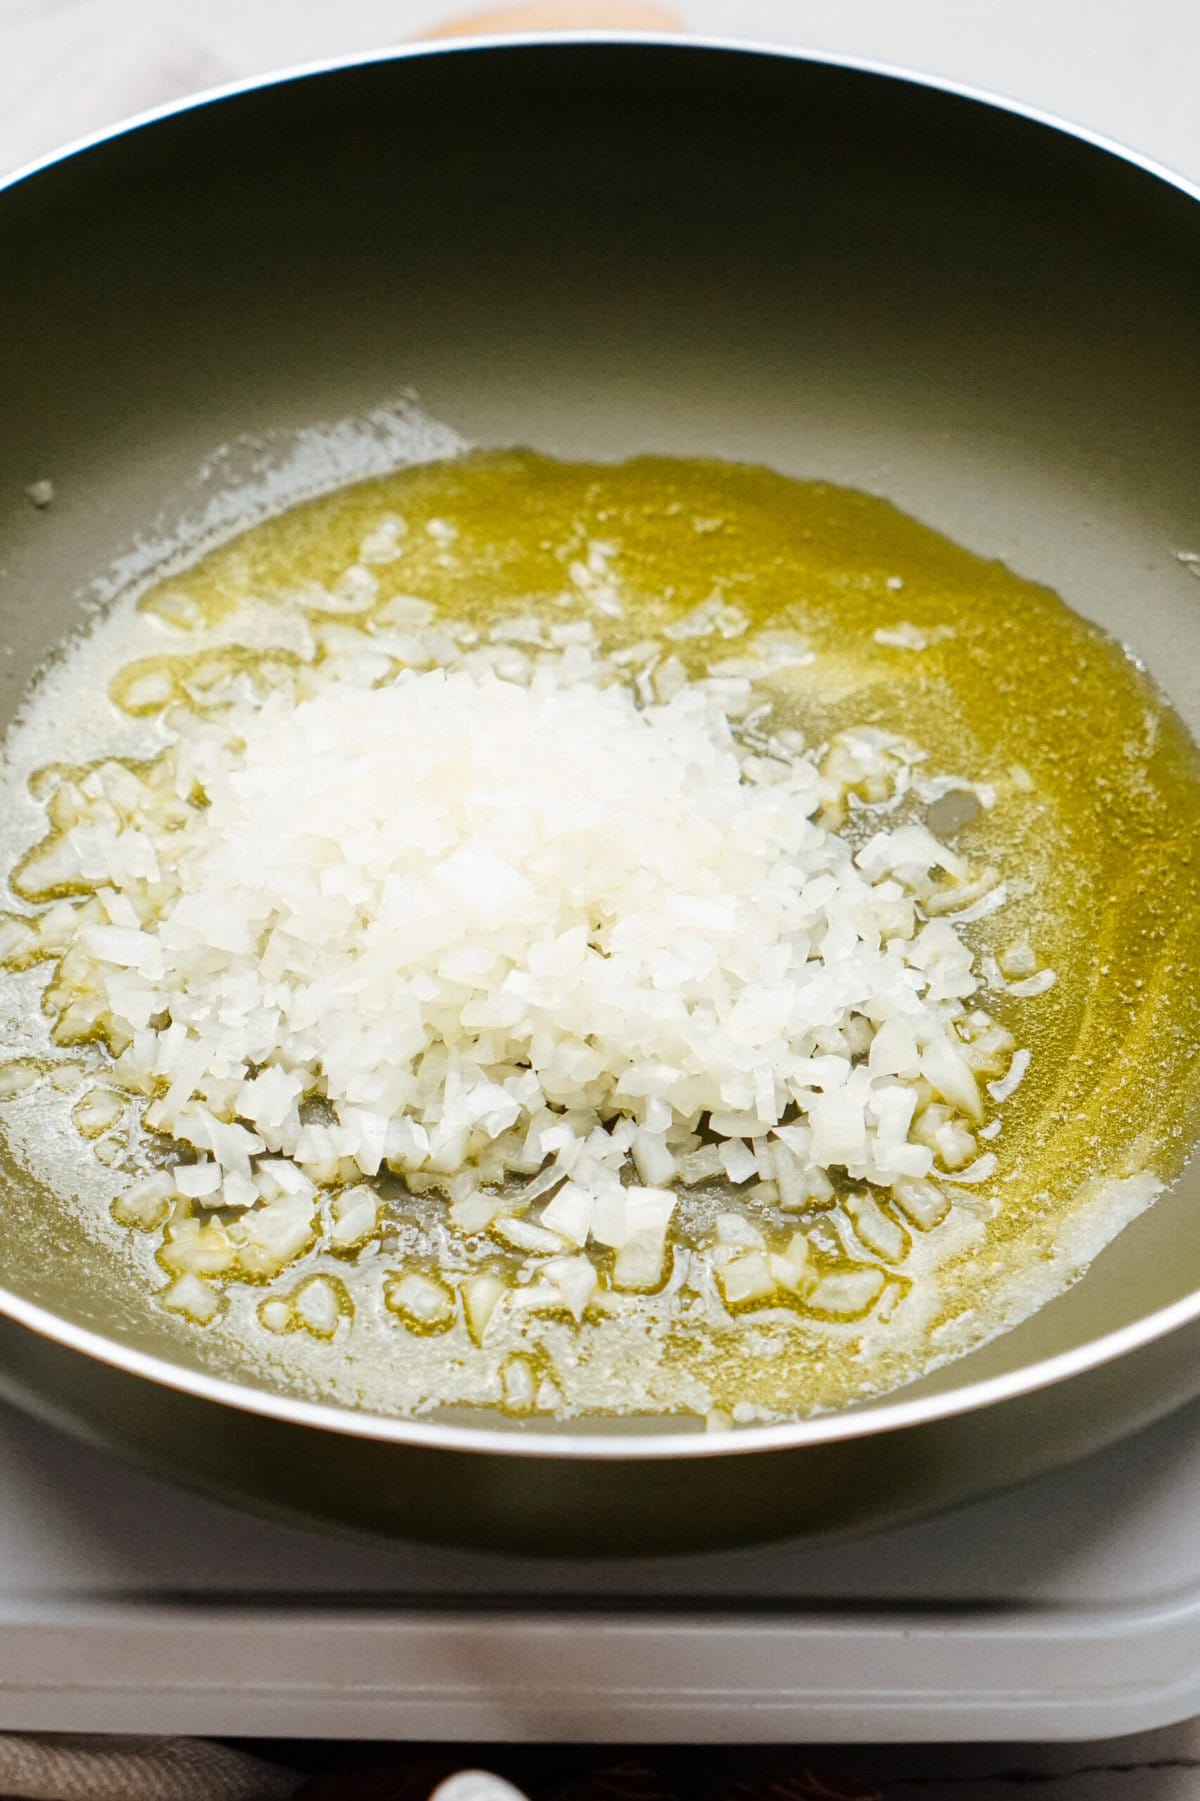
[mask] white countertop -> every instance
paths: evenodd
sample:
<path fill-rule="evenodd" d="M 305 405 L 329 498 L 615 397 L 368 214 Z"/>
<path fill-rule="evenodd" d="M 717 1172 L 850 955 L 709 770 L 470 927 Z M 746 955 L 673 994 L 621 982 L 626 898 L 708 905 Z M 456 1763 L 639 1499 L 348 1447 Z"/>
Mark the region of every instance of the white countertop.
<path fill-rule="evenodd" d="M 678 10 L 696 32 L 763 39 L 874 59 L 967 83 L 1058 113 L 1200 180 L 1200 4 L 1190 0 L 883 0 L 677 0 Z M 205 86 L 293 63 L 400 42 L 459 10 L 450 0 L 196 0 L 0 0 L 0 170 L 131 112 Z M 1027 1792 L 1031 1780 L 1059 1800 L 1172 1801 L 1200 1793 L 1200 1721 L 1130 1740 L 1079 1746 L 978 1748 L 870 1754 L 860 1748 L 845 1765 L 884 1784 L 888 1798 L 938 1792 L 983 1798 Z"/>

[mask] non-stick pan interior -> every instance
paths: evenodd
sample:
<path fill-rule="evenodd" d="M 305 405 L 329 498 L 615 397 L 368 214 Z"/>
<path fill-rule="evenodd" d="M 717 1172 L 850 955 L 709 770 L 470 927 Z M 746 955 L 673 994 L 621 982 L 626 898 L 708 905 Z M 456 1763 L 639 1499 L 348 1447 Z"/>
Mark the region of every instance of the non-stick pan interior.
<path fill-rule="evenodd" d="M 876 491 L 970 547 L 1043 581 L 1134 647 L 1195 731 L 1200 729 L 1200 585 L 1180 554 L 1198 550 L 1200 205 L 1177 187 L 1051 126 L 894 77 L 773 55 L 681 45 L 563 42 L 426 52 L 290 80 L 184 111 L 51 166 L 0 195 L 0 557 L 5 718 L 41 659 L 80 617 L 81 593 L 139 538 L 169 524 L 216 448 L 356 414 L 412 390 L 426 412 L 474 442 L 614 458 L 649 449 L 751 460 Z M 943 1389 L 1080 1343 L 1189 1294 L 1200 1282 L 1197 1171 L 1104 1255 L 1083 1285 L 1020 1330 L 931 1380 Z M 195 1335 L 147 1313 L 140 1287 L 10 1171 L 0 1277 L 12 1292 L 177 1362 L 203 1356 Z M 24 491 L 40 478 L 54 482 L 54 505 L 37 511 Z"/>

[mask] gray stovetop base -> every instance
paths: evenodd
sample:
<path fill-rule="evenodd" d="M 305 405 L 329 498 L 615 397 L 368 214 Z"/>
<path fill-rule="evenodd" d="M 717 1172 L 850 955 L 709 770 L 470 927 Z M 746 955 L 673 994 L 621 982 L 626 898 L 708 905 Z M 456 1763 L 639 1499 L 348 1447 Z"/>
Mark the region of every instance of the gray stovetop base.
<path fill-rule="evenodd" d="M 1200 1404 L 1109 1453 L 1019 1491 L 916 1528 L 819 1550 L 784 1547 L 657 1563 L 542 1564 L 427 1548 L 353 1545 L 241 1517 L 136 1474 L 7 1409 L 0 1409 L 0 1729 L 405 1739 L 650 1742 L 898 1741 L 1107 1738 L 1200 1713 Z"/>

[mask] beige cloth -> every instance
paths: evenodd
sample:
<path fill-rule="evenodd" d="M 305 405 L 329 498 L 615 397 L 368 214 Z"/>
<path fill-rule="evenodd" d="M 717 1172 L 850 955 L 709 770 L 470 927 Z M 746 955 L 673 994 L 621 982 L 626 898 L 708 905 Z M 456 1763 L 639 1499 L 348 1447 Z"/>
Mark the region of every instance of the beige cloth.
<path fill-rule="evenodd" d="M 0 1734 L 0 1796 L 21 1801 L 287 1801 L 304 1780 L 300 1774 L 222 1745 L 199 1739 L 109 1736 Z"/>
<path fill-rule="evenodd" d="M 300 1772 L 209 1740 L 177 1737 L 0 1734 L 0 1801 L 288 1801 L 309 1779 Z M 445 1779 L 434 1790 L 429 1801 L 529 1801 L 523 1791 L 491 1772 L 467 1768 Z M 396 1746 L 397 1770 L 404 1769 L 405 1748 Z M 354 1778 L 348 1778 L 347 1795 L 356 1793 Z"/>

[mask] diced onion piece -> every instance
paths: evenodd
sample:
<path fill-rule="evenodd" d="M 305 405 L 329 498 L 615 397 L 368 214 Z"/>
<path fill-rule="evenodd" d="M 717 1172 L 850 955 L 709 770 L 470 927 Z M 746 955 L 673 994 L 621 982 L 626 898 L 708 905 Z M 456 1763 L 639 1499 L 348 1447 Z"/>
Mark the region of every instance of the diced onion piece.
<path fill-rule="evenodd" d="M 1000 1104 L 1008 1100 L 1020 1085 L 1028 1071 L 1031 1061 L 1031 1053 L 1026 1049 L 1018 1049 L 1013 1054 L 1007 1074 L 1000 1080 L 988 1083 L 988 1091 L 994 1101 Z"/>
<path fill-rule="evenodd" d="M 764 1249 L 766 1241 L 762 1231 L 751 1219 L 740 1213 L 726 1212 L 717 1216 L 715 1223 L 715 1232 L 718 1242 L 723 1245 L 749 1249 Z"/>
<path fill-rule="evenodd" d="M 228 1171 L 225 1175 L 220 1191 L 208 1201 L 209 1205 L 220 1205 L 232 1208 L 248 1208 L 253 1206 L 261 1199 L 255 1182 L 251 1176 L 242 1174 L 237 1171 Z"/>
<path fill-rule="evenodd" d="M 97 1085 L 86 1091 L 72 1108 L 72 1116 L 77 1129 L 86 1138 L 99 1137 L 117 1124 L 125 1114 L 128 1103 L 126 1097 L 108 1088 Z"/>
<path fill-rule="evenodd" d="M 932 1230 L 945 1219 L 950 1209 L 950 1201 L 933 1182 L 921 1179 L 906 1179 L 893 1184 L 891 1191 L 896 1204 L 912 1225 L 923 1231 Z"/>
<path fill-rule="evenodd" d="M 579 1246 L 586 1245 L 590 1233 L 594 1209 L 594 1199 L 587 1189 L 572 1181 L 567 1181 L 543 1209 L 541 1219 L 544 1227 L 567 1243 Z"/>
<path fill-rule="evenodd" d="M 936 1152 L 945 1170 L 949 1172 L 960 1170 L 974 1158 L 978 1148 L 974 1136 L 962 1126 L 958 1120 L 951 1120 L 937 1129 L 934 1135 Z"/>
<path fill-rule="evenodd" d="M 749 1180 L 758 1173 L 758 1162 L 755 1154 L 748 1145 L 739 1140 L 729 1140 L 720 1145 L 720 1154 L 725 1173 L 732 1184 L 739 1185 Z"/>
<path fill-rule="evenodd" d="M 344 1251 L 356 1248 L 366 1243 L 378 1229 L 380 1210 L 379 1197 L 374 1190 L 364 1185 L 357 1185 L 333 1195 L 330 1204 L 331 1223 L 328 1235 L 331 1248 Z"/>
<path fill-rule="evenodd" d="M 836 1317 L 854 1317 L 867 1312 L 881 1294 L 885 1283 L 883 1272 L 871 1267 L 849 1271 L 837 1271 L 823 1277 L 807 1297 L 807 1305 L 816 1313 Z"/>
<path fill-rule="evenodd" d="M 724 1171 L 720 1147 L 714 1144 L 701 1146 L 681 1159 L 679 1165 L 679 1173 L 682 1180 L 689 1185 L 694 1186 L 720 1175 Z"/>
<path fill-rule="evenodd" d="M 660 1286 L 664 1279 L 665 1235 L 650 1230 L 634 1231 L 617 1252 L 614 1262 L 612 1280 L 616 1288 L 629 1291 L 650 1291 Z"/>
<path fill-rule="evenodd" d="M 179 1194 L 189 1199 L 198 1200 L 211 1196 L 215 1196 L 221 1185 L 222 1167 L 213 1160 L 204 1159 L 193 1163 L 181 1163 L 176 1165 L 173 1171 L 175 1186 Z"/>
<path fill-rule="evenodd" d="M 112 1205 L 113 1216 L 121 1224 L 143 1231 L 153 1231 L 162 1226 L 167 1218 L 175 1191 L 175 1182 L 172 1175 L 165 1172 L 158 1172 L 133 1182 L 116 1196 Z"/>
<path fill-rule="evenodd" d="M 1038 961 L 1035 953 L 1027 940 L 1017 940 L 1001 951 L 997 960 L 1003 975 L 1010 980 L 1028 978 L 1038 971 Z"/>
<path fill-rule="evenodd" d="M 633 1160 L 641 1181 L 648 1186 L 663 1186 L 675 1180 L 679 1172 L 675 1158 L 667 1145 L 663 1134 L 641 1129 L 635 1134 L 632 1147 Z"/>
<path fill-rule="evenodd" d="M 833 1198 L 834 1188 L 825 1170 L 814 1164 L 803 1164 L 788 1144 L 780 1138 L 771 1141 L 770 1151 L 780 1195 L 780 1205 L 785 1211 L 800 1212 L 812 1202 L 824 1203 Z"/>
<path fill-rule="evenodd" d="M 658 1288 L 665 1278 L 666 1234 L 675 1203 L 674 1197 L 667 1191 L 646 1187 L 632 1186 L 625 1190 L 624 1199 L 626 1236 L 618 1248 L 613 1268 L 613 1285 L 622 1290 L 646 1291 Z"/>
<path fill-rule="evenodd" d="M 562 1251 L 564 1239 L 557 1233 L 542 1226 L 506 1214 L 494 1220 L 491 1226 L 491 1232 L 505 1243 L 516 1249 L 534 1254 L 551 1254 Z"/>
<path fill-rule="evenodd" d="M 590 1260 L 584 1256 L 550 1260 L 542 1269 L 543 1278 L 558 1290 L 565 1308 L 579 1321 L 598 1287 L 598 1274 Z"/>
<path fill-rule="evenodd" d="M 504 1405 L 511 1412 L 519 1414 L 531 1412 L 535 1406 L 538 1386 L 533 1367 L 528 1359 L 518 1354 L 507 1359 L 501 1370 L 501 1379 Z"/>
<path fill-rule="evenodd" d="M 250 1274 L 264 1277 L 276 1274 L 312 1246 L 316 1237 L 316 1215 L 312 1195 L 285 1195 L 245 1213 L 228 1229 L 237 1249 L 239 1261 Z"/>
<path fill-rule="evenodd" d="M 858 1237 L 867 1248 L 891 1262 L 901 1262 L 909 1249 L 909 1238 L 900 1226 L 884 1212 L 872 1195 L 864 1193 L 848 1196 L 845 1203 L 846 1211 L 853 1224 Z"/>
<path fill-rule="evenodd" d="M 461 1232 L 470 1235 L 486 1231 L 504 1210 L 506 1203 L 499 1197 L 493 1194 L 475 1191 L 463 1199 L 453 1202 L 450 1208 L 450 1216 L 453 1224 Z"/>
<path fill-rule="evenodd" d="M 0 1100 L 12 1098 L 26 1092 L 40 1080 L 42 1072 L 32 1060 L 19 1059 L 0 1066 Z"/>
<path fill-rule="evenodd" d="M 958 1184 L 967 1184 L 980 1183 L 987 1180 L 994 1174 L 998 1164 L 998 1160 L 993 1152 L 988 1151 L 981 1155 L 967 1167 L 963 1168 L 952 1174 L 946 1174 L 942 1180 Z"/>
<path fill-rule="evenodd" d="M 389 1282 L 385 1291 L 385 1301 L 389 1310 L 396 1314 L 412 1329 L 427 1333 L 445 1330 L 452 1324 L 455 1316 L 454 1296 L 444 1283 L 417 1271 L 408 1271 Z"/>
<path fill-rule="evenodd" d="M 300 1285 L 293 1298 L 293 1307 L 296 1320 L 310 1335 L 320 1338 L 332 1338 L 343 1314 L 349 1310 L 348 1298 L 342 1285 L 325 1276 L 318 1275 Z"/>
<path fill-rule="evenodd" d="M 579 1322 L 598 1287 L 598 1276 L 595 1268 L 586 1256 L 552 1259 L 541 1267 L 536 1280 L 528 1285 L 510 1290 L 510 1304 L 514 1309 L 555 1313 L 567 1312 Z"/>
<path fill-rule="evenodd" d="M 739 1307 L 755 1301 L 767 1299 L 776 1292 L 778 1282 L 769 1256 L 761 1251 L 748 1251 L 723 1266 L 718 1272 L 718 1280 L 726 1306 Z"/>
<path fill-rule="evenodd" d="M 982 1119 L 982 1106 L 975 1077 L 961 1049 L 952 1043 L 947 1035 L 942 1034 L 932 1041 L 921 1054 L 920 1072 L 943 1099 L 976 1121 Z"/>
<path fill-rule="evenodd" d="M 231 1272 L 237 1265 L 237 1254 L 225 1227 L 215 1221 L 201 1222 L 186 1218 L 169 1224 L 164 1242 L 158 1253 L 158 1262 L 170 1272 L 205 1277 L 215 1277 Z"/>
<path fill-rule="evenodd" d="M 804 1233 L 794 1233 L 783 1253 L 772 1254 L 769 1260 L 772 1274 L 780 1287 L 793 1291 L 802 1292 L 812 1285 L 809 1270 L 809 1245 Z"/>
<path fill-rule="evenodd" d="M 914 1122 L 910 1135 L 913 1140 L 928 1147 L 940 1161 L 945 1171 L 961 1168 L 971 1161 L 977 1152 L 977 1141 L 948 1106 L 934 1102 L 922 1110 Z"/>
<path fill-rule="evenodd" d="M 281 1297 L 271 1296 L 262 1302 L 258 1310 L 258 1317 L 263 1326 L 271 1332 L 281 1334 L 289 1330 L 293 1321 L 292 1306 Z"/>
<path fill-rule="evenodd" d="M 461 1290 L 467 1327 L 476 1345 L 482 1345 L 489 1324 L 498 1306 L 508 1291 L 508 1284 L 500 1277 L 493 1274 L 482 1274 L 464 1282 Z"/>
<path fill-rule="evenodd" d="M 170 1311 L 180 1313 L 196 1324 L 207 1325 L 218 1315 L 222 1304 L 220 1291 L 211 1284 L 200 1279 L 197 1275 L 185 1273 L 179 1276 L 159 1297 L 160 1304 Z"/>

